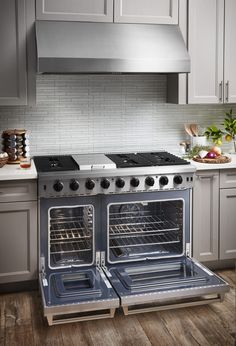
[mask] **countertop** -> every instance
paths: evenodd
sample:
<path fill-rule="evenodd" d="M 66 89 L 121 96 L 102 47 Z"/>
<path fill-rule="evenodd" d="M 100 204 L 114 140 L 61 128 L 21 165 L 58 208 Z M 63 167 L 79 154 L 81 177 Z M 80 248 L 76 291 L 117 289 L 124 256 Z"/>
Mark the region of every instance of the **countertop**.
<path fill-rule="evenodd" d="M 232 159 L 230 163 L 216 164 L 209 164 L 199 163 L 193 160 L 190 160 L 191 164 L 192 164 L 196 167 L 197 171 L 200 170 L 211 170 L 228 169 L 236 169 L 236 154 L 231 154 L 233 155 L 228 154 L 227 153 L 227 157 L 229 155 L 231 158 Z"/>
<path fill-rule="evenodd" d="M 35 165 L 33 159 L 31 161 L 31 167 L 27 169 L 24 169 L 20 168 L 19 164 L 7 164 L 1 168 L 0 169 L 0 181 L 9 180 L 18 180 L 33 179 L 37 179 L 37 173 Z M 236 169 L 236 154 L 232 155 L 231 156 L 232 160 L 230 163 L 220 164 L 206 164 L 195 162 L 197 161 L 190 160 L 191 163 L 196 167 L 197 171 L 202 170 L 209 170 L 230 169 Z"/>
<path fill-rule="evenodd" d="M 33 160 L 31 160 L 31 167 L 26 169 L 20 168 L 20 165 L 18 164 L 7 164 L 0 168 L 0 181 L 9 180 L 18 180 L 33 179 L 37 179 L 37 173 L 35 165 Z"/>

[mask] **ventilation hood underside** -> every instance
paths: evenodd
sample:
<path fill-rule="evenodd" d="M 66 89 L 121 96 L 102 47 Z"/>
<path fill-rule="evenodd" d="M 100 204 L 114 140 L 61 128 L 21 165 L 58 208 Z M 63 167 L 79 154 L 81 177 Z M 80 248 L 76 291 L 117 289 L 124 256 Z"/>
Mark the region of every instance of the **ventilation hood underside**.
<path fill-rule="evenodd" d="M 175 25 L 155 25 L 133 24 L 92 23 L 45 21 L 36 21 L 36 33 L 38 60 L 38 72 L 41 73 L 181 73 L 190 72 L 190 59 L 181 34 L 179 27 Z"/>

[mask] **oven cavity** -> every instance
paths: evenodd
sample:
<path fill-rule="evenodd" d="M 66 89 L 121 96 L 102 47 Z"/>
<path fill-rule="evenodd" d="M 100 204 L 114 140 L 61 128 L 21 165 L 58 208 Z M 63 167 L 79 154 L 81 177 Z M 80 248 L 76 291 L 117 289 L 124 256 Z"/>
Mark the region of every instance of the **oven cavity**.
<path fill-rule="evenodd" d="M 108 221 L 109 237 L 108 242 L 109 252 L 109 262 L 133 261 L 142 260 L 146 258 L 157 258 L 182 256 L 184 251 L 184 227 L 183 223 L 184 217 L 184 200 L 169 200 L 167 201 L 156 201 L 136 203 L 112 204 L 108 206 Z"/>
<path fill-rule="evenodd" d="M 86 265 L 93 263 L 94 253 L 94 230 L 93 232 L 94 224 L 94 215 L 93 206 L 89 205 L 82 206 L 51 208 L 49 211 L 49 258 L 51 268 L 66 267 Z"/>

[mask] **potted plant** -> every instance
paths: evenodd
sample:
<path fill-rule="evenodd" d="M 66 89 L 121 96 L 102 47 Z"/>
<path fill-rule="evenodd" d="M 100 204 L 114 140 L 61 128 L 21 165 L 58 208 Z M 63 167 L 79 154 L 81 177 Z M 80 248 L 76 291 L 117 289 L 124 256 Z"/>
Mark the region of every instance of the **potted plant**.
<path fill-rule="evenodd" d="M 229 112 L 225 112 L 225 116 L 224 121 L 221 125 L 225 128 L 221 129 L 214 125 L 207 128 L 204 134 L 205 134 L 208 139 L 212 139 L 213 143 L 217 145 L 222 145 L 223 137 L 228 142 L 229 142 L 233 141 L 234 149 L 235 154 L 236 152 L 236 117 L 234 114 L 233 116 L 232 108 Z"/>

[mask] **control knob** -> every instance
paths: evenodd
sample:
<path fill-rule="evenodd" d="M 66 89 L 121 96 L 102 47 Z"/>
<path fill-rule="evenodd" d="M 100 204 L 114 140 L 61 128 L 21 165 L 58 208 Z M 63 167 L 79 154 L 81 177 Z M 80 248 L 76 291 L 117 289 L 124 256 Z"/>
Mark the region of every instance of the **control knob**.
<path fill-rule="evenodd" d="M 101 187 L 104 189 L 108 189 L 110 186 L 110 181 L 108 179 L 104 178 L 101 182 Z"/>
<path fill-rule="evenodd" d="M 131 186 L 136 187 L 138 187 L 140 182 L 139 183 L 139 179 L 135 177 L 133 177 L 130 182 Z"/>
<path fill-rule="evenodd" d="M 71 181 L 70 185 L 70 189 L 73 191 L 77 191 L 79 188 L 79 182 L 78 181 L 74 179 L 74 180 Z"/>
<path fill-rule="evenodd" d="M 93 180 L 89 178 L 89 180 L 88 178 L 85 184 L 85 185 L 88 190 L 93 190 L 93 189 L 95 186 L 95 182 Z"/>
<path fill-rule="evenodd" d="M 180 175 L 176 175 L 175 177 L 174 175 L 173 181 L 174 179 L 174 183 L 178 185 L 181 184 L 182 184 L 183 180 L 182 176 Z"/>
<path fill-rule="evenodd" d="M 164 186 L 168 184 L 169 180 L 167 176 L 161 176 L 159 180 L 160 185 Z"/>
<path fill-rule="evenodd" d="M 55 182 L 53 186 L 54 190 L 57 192 L 59 192 L 63 190 L 64 184 L 60 181 L 59 180 Z"/>
<path fill-rule="evenodd" d="M 116 181 L 116 186 L 119 188 L 123 188 L 125 186 L 125 182 L 124 179 L 120 178 L 119 177 Z"/>
<path fill-rule="evenodd" d="M 155 181 L 153 177 L 149 176 L 145 179 L 145 181 L 146 185 L 151 187 L 152 186 L 154 185 Z"/>

